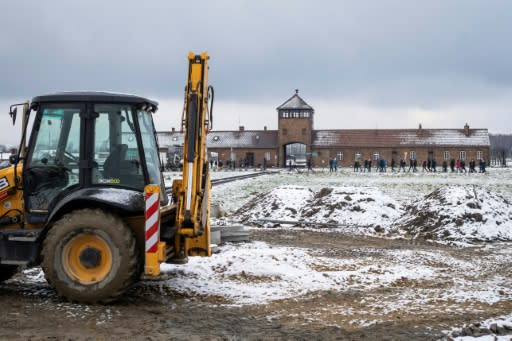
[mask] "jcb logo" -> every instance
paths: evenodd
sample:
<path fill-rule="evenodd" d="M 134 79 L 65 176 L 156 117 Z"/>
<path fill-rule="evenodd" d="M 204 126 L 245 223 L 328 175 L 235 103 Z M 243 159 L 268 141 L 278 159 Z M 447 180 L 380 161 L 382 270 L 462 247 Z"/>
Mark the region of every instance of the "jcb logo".
<path fill-rule="evenodd" d="M 0 190 L 4 189 L 5 188 L 9 187 L 9 183 L 8 182 L 7 177 L 3 176 L 5 177 L 0 178 Z"/>

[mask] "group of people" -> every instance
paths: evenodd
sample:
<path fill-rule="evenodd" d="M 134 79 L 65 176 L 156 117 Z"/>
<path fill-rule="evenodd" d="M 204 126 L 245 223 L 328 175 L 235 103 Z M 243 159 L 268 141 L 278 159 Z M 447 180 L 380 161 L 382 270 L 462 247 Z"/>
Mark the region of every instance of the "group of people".
<path fill-rule="evenodd" d="M 450 167 L 451 172 L 464 173 L 468 172 L 473 173 L 477 173 L 476 166 L 477 162 L 474 160 L 469 161 L 469 172 L 466 168 L 466 164 L 465 160 L 456 159 L 450 159 L 449 165 L 447 160 L 444 160 L 442 164 L 442 172 L 448 172 L 448 166 Z M 410 159 L 408 169 L 406 170 L 407 162 L 403 159 L 399 159 L 398 172 L 402 171 L 405 172 L 418 172 L 418 164 L 416 159 Z M 361 167 L 361 163 L 358 159 L 354 163 L 354 172 L 371 172 L 372 166 L 372 159 L 364 160 L 364 167 Z M 435 159 L 430 159 L 422 162 L 422 167 L 424 172 L 437 172 L 437 163 Z M 376 171 L 381 172 L 386 172 L 387 168 L 387 161 L 382 158 L 376 161 Z M 487 164 L 484 159 L 478 160 L 479 173 L 485 173 Z M 391 159 L 391 170 L 395 173 L 397 166 L 396 159 Z M 333 168 L 331 160 L 331 172 Z"/>
<path fill-rule="evenodd" d="M 364 160 L 363 167 L 361 167 L 361 163 L 359 160 L 355 161 L 354 166 L 354 171 L 365 172 L 371 172 L 372 168 L 372 160 L 370 159 L 366 159 L 368 160 Z M 386 160 L 382 158 L 376 161 L 376 171 L 381 172 L 386 172 L 388 165 Z M 394 163 L 394 159 L 392 159 L 392 168 L 394 169 L 395 165 Z"/>

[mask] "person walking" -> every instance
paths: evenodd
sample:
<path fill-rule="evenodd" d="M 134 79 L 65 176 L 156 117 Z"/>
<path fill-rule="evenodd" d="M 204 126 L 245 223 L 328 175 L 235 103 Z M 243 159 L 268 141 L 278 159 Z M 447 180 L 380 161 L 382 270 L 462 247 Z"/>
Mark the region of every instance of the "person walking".
<path fill-rule="evenodd" d="M 427 171 L 427 161 L 423 161 L 422 166 L 422 171 L 425 172 Z"/>
<path fill-rule="evenodd" d="M 431 163 L 432 169 L 433 170 L 431 171 L 436 172 L 437 163 L 435 159 L 432 159 L 432 165 Z"/>
<path fill-rule="evenodd" d="M 482 157 L 480 164 L 480 173 L 485 173 L 486 171 L 486 162 Z"/>
<path fill-rule="evenodd" d="M 454 172 L 455 170 L 455 163 L 456 165 L 455 159 L 452 158 L 450 161 L 450 164 L 451 172 Z"/>
<path fill-rule="evenodd" d="M 392 172 L 396 172 L 395 171 L 396 162 L 394 158 L 392 158 L 391 163 Z"/>
<path fill-rule="evenodd" d="M 336 158 L 332 158 L 334 159 L 332 160 L 334 172 L 337 172 L 337 162 Z"/>
<path fill-rule="evenodd" d="M 415 158 L 413 161 L 413 172 L 417 172 L 417 161 Z"/>
<path fill-rule="evenodd" d="M 409 167 L 408 172 L 412 171 L 410 170 L 413 169 L 413 165 L 414 163 L 412 159 L 410 159 L 409 163 Z"/>
<path fill-rule="evenodd" d="M 400 164 L 399 173 L 401 169 L 402 170 L 404 171 L 402 172 L 405 172 L 405 168 L 406 164 L 405 160 L 401 158 L 400 160 Z"/>

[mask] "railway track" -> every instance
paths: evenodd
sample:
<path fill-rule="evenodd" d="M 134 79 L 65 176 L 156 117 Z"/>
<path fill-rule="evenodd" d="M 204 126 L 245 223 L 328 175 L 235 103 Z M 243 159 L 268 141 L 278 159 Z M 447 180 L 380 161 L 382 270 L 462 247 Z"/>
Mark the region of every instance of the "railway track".
<path fill-rule="evenodd" d="M 245 179 L 257 177 L 262 175 L 273 174 L 278 173 L 275 171 L 263 171 L 261 172 L 253 173 L 235 176 L 211 180 L 211 182 L 212 186 L 227 183 Z"/>
<path fill-rule="evenodd" d="M 228 177 L 217 179 L 212 179 L 211 181 L 211 185 L 213 186 L 231 182 L 247 179 L 269 174 L 276 174 L 279 172 L 277 171 L 263 171 L 261 172 L 251 173 L 247 174 Z M 166 190 L 167 194 L 171 194 L 172 188 L 170 187 L 166 187 Z"/>

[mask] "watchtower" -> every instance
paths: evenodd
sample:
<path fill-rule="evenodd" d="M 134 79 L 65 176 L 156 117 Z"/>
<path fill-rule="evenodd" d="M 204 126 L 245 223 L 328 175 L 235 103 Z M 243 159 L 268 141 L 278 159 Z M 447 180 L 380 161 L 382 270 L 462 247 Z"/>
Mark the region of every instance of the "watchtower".
<path fill-rule="evenodd" d="M 276 109 L 278 113 L 278 132 L 279 162 L 284 166 L 290 165 L 290 161 L 295 165 L 305 165 L 306 161 L 306 153 L 311 151 L 310 149 L 312 137 L 314 109 L 299 96 L 299 90 L 295 89 L 295 94 Z"/>

